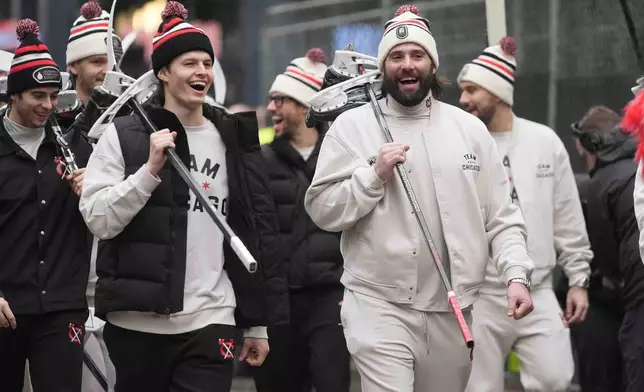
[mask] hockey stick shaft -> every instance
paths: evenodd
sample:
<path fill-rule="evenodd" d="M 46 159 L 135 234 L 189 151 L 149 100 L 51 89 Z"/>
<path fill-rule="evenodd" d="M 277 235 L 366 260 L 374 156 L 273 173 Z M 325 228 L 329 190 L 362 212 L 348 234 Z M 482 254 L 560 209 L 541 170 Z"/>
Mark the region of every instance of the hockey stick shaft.
<path fill-rule="evenodd" d="M 109 391 L 108 390 L 108 383 L 107 379 L 98 368 L 96 364 L 87 352 L 88 351 L 83 351 L 83 361 L 84 363 L 105 392 Z"/>
<path fill-rule="evenodd" d="M 447 292 L 448 301 L 455 316 L 460 330 L 467 347 L 471 349 L 470 354 L 470 359 L 472 359 L 472 351 L 474 347 L 474 341 L 464 316 L 457 298 L 452 288 L 443 266 L 428 226 L 417 199 L 406 170 L 403 164 L 399 163 L 396 167 L 397 172 L 402 182 L 407 197 L 413 208 L 413 212 L 420 227 L 424 239 L 429 249 L 442 282 Z M 387 143 L 394 143 L 393 139 L 381 109 L 378 103 L 371 82 L 365 85 L 374 113 L 383 135 Z"/>
<path fill-rule="evenodd" d="M 224 239 L 229 242 L 231 247 L 237 255 L 249 272 L 253 273 L 257 271 L 257 262 L 245 246 L 241 240 L 233 231 L 224 218 L 217 212 L 208 199 L 201 190 L 200 187 L 191 175 L 188 169 L 183 163 L 175 150 L 168 147 L 165 151 L 168 159 L 181 177 L 192 191 L 197 199 L 206 210 L 207 212 L 224 235 Z M 129 102 L 133 110 L 141 119 L 149 132 L 153 133 L 158 131 L 157 127 L 153 124 L 136 98 L 131 98 Z"/>

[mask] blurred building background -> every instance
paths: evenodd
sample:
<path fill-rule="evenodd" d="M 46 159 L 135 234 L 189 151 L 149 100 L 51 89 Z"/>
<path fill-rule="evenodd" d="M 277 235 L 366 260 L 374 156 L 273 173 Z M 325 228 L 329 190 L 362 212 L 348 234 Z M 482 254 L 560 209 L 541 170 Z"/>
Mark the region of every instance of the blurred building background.
<path fill-rule="evenodd" d="M 641 74 L 618 0 L 506 0 L 507 30 L 518 43 L 518 66 L 514 108 L 520 116 L 549 125 L 555 129 L 569 148 L 575 171 L 584 171 L 574 152 L 568 126 L 580 117 L 590 105 L 605 104 L 618 112 L 632 96 L 630 88 Z M 190 21 L 199 20 L 211 38 L 227 78 L 228 90 L 226 104 L 244 103 L 254 107 L 265 105 L 267 92 L 274 78 L 294 58 L 303 56 L 312 46 L 324 49 L 331 61 L 334 51 L 352 42 L 359 51 L 375 55 L 384 22 L 391 18 L 397 7 L 410 1 L 398 0 L 182 0 L 190 12 Z M 457 104 L 459 94 L 455 79 L 463 64 L 475 57 L 486 45 L 485 0 L 419 0 L 414 2 L 422 14 L 430 20 L 441 60 L 439 74 L 453 81 L 443 98 L 448 103 Z M 21 17 L 32 17 L 40 23 L 42 39 L 49 46 L 56 61 L 64 65 L 66 43 L 71 25 L 78 16 L 82 0 L 0 0 L 0 48 L 11 49 L 15 45 L 14 22 Z M 134 77 L 148 70 L 150 39 L 158 25 L 165 0 L 118 0 L 116 29 L 122 37 L 133 31 L 137 31 L 137 43 L 126 55 L 123 68 Z M 644 0 L 628 0 L 640 39 L 644 44 Z M 109 11 L 112 0 L 99 0 L 100 4 Z"/>

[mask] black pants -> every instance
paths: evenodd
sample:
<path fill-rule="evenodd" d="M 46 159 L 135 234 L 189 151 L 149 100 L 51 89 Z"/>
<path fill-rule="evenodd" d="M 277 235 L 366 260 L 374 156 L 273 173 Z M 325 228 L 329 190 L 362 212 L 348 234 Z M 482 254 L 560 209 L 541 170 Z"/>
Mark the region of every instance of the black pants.
<path fill-rule="evenodd" d="M 572 344 L 576 352 L 578 379 L 582 392 L 623 392 L 623 378 L 622 355 L 618 339 L 618 333 L 622 319 L 620 314 L 600 304 L 595 303 L 591 303 L 584 323 L 572 324 L 570 328 Z"/>
<path fill-rule="evenodd" d="M 16 315 L 17 329 L 0 328 L 0 391 L 7 392 L 21 392 L 23 388 L 26 359 L 29 360 L 29 366 L 32 385 L 34 392 L 80 392 L 82 383 L 83 353 L 83 346 L 85 330 L 85 323 L 88 316 L 87 310 L 78 310 L 47 313 L 43 315 Z"/>
<path fill-rule="evenodd" d="M 104 328 L 104 338 L 108 351 L 116 372 L 115 392 L 229 392 L 232 384 L 235 343 L 235 327 L 226 325 L 211 325 L 192 332 L 174 335 L 150 334 L 126 329 L 107 323 Z"/>
<path fill-rule="evenodd" d="M 626 392 L 637 392 L 644 391 L 644 304 L 640 303 L 638 306 L 626 312 L 619 333 L 619 340 L 622 351 L 626 382 L 627 385 Z"/>
<path fill-rule="evenodd" d="M 340 321 L 340 302 L 343 296 L 343 288 L 322 288 L 299 293 L 292 293 L 290 297 L 291 312 L 290 317 L 291 323 L 290 327 L 286 326 L 269 328 L 269 342 L 271 349 L 266 361 L 255 373 L 255 382 L 258 392 L 309 392 L 313 386 L 317 392 L 348 392 L 350 388 L 350 359 Z"/>

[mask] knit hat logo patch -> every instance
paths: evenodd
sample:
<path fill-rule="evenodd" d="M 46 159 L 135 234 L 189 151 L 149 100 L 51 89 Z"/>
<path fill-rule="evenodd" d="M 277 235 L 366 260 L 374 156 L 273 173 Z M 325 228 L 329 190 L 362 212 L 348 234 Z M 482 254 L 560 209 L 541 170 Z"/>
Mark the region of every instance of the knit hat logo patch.
<path fill-rule="evenodd" d="M 466 76 L 469 70 L 469 64 L 466 64 L 462 69 L 458 75 L 457 78 L 457 80 L 460 80 Z"/>
<path fill-rule="evenodd" d="M 33 77 L 35 81 L 42 84 L 55 83 L 61 82 L 61 75 L 59 71 L 56 67 L 51 66 L 47 66 L 38 69 L 33 73 Z"/>
<path fill-rule="evenodd" d="M 407 37 L 408 36 L 408 32 L 407 27 L 403 25 L 404 26 L 399 26 L 396 30 L 396 37 L 399 39 L 403 39 Z"/>

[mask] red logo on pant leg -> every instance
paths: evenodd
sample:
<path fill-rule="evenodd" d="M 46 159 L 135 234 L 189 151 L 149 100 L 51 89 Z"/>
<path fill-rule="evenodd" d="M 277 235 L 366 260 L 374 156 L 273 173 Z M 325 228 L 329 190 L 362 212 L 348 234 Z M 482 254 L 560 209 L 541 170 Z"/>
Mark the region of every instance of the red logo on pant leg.
<path fill-rule="evenodd" d="M 83 335 L 83 331 L 82 327 L 79 327 L 75 325 L 76 324 L 70 322 L 68 325 L 68 335 L 72 343 L 76 343 L 81 344 L 81 340 Z"/>
<path fill-rule="evenodd" d="M 224 359 L 232 359 L 233 357 L 233 353 L 235 348 L 235 344 L 233 339 L 223 339 L 219 338 L 218 342 L 220 346 L 220 352 Z"/>

